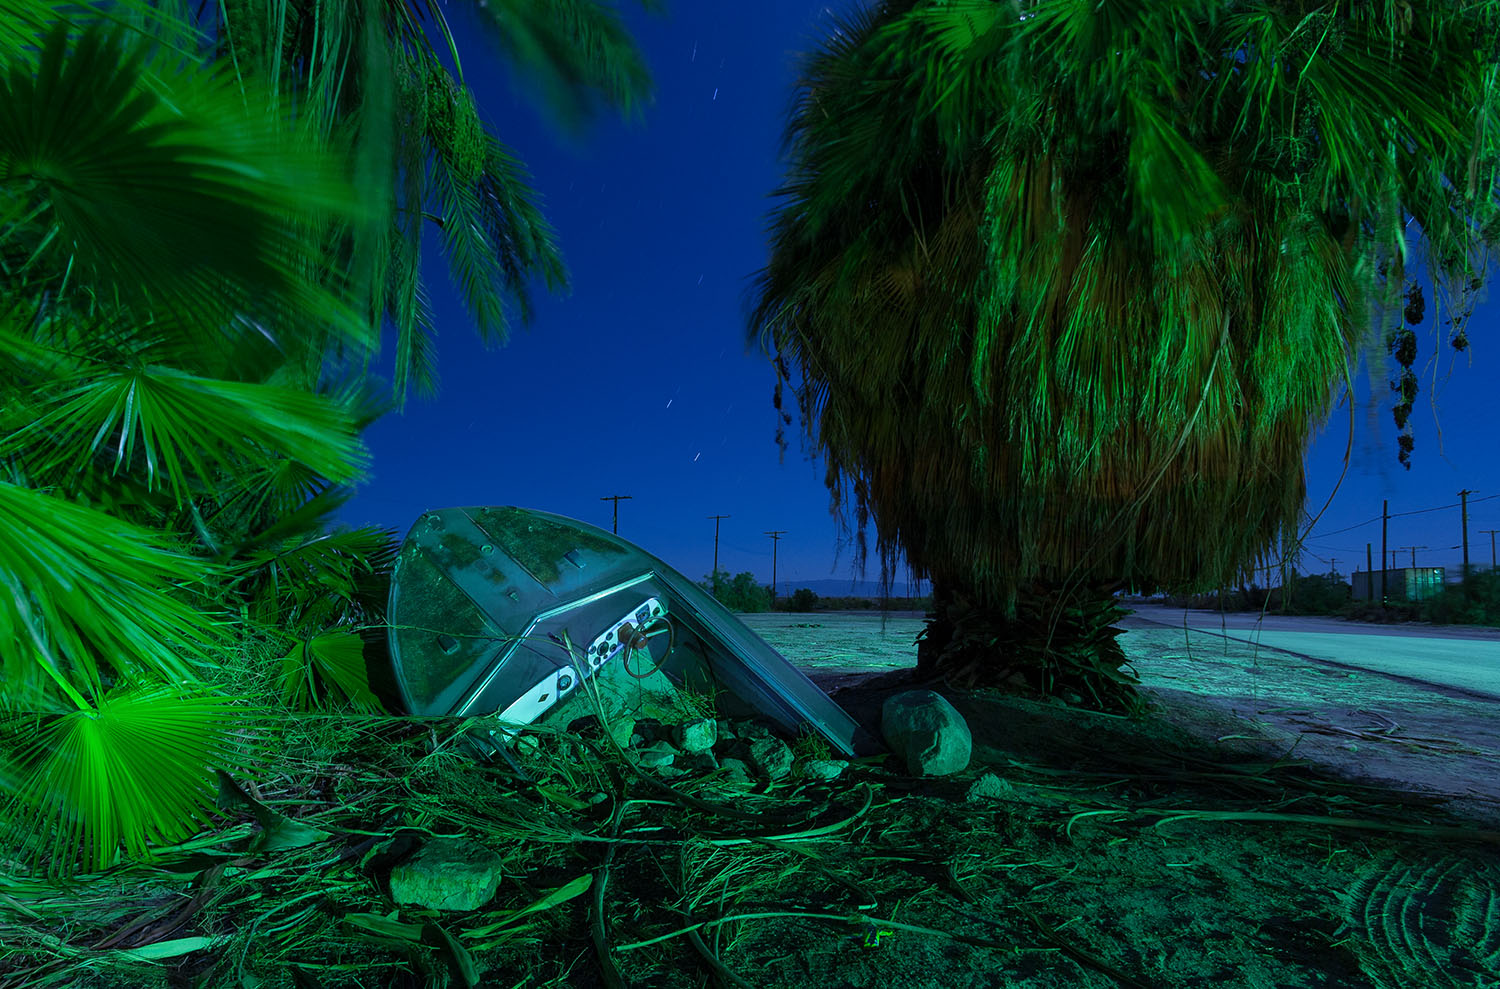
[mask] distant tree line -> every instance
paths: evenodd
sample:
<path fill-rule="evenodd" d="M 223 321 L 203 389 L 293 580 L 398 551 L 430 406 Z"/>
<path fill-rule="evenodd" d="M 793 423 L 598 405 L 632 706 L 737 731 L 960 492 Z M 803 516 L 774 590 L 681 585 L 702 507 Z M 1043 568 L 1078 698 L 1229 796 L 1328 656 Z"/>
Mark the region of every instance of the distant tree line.
<path fill-rule="evenodd" d="M 1167 597 L 1166 602 L 1174 606 L 1229 611 L 1258 611 L 1290 615 L 1323 615 L 1369 622 L 1426 622 L 1436 624 L 1468 624 L 1500 627 L 1500 569 L 1472 573 L 1462 583 L 1446 586 L 1433 596 L 1415 601 L 1387 599 L 1384 603 L 1353 597 L 1351 585 L 1340 575 L 1293 575 L 1285 588 L 1240 587 L 1203 594 Z"/>
<path fill-rule="evenodd" d="M 770 586 L 758 584 L 753 573 L 745 571 L 731 577 L 729 572 L 720 570 L 717 581 L 707 574 L 698 585 L 713 594 L 717 600 L 732 611 L 743 613 L 759 613 L 771 611 L 802 612 L 859 610 L 926 611 L 931 609 L 931 597 L 859 597 L 853 596 L 821 597 L 809 588 L 798 588 L 790 594 L 777 597 Z"/>

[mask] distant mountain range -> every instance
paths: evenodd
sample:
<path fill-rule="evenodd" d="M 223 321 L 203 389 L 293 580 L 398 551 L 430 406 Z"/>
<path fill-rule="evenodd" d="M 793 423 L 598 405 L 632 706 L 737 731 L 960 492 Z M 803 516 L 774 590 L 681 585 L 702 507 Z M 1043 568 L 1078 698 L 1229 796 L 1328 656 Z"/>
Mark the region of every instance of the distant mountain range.
<path fill-rule="evenodd" d="M 882 595 L 879 581 L 846 579 L 797 580 L 778 580 L 777 587 L 778 596 L 788 596 L 799 588 L 808 588 L 821 597 L 859 597 L 878 598 Z M 910 584 L 900 577 L 893 581 L 890 593 L 893 597 L 919 596 L 930 591 L 930 584 L 924 582 L 919 585 Z"/>

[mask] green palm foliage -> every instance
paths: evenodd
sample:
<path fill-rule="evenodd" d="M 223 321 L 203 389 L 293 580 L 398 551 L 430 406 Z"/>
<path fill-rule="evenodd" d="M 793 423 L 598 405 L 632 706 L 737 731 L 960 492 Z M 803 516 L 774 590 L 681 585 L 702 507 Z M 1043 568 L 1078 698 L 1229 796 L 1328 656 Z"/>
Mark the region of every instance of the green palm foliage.
<path fill-rule="evenodd" d="M 807 65 L 789 132 L 792 160 L 752 328 L 774 352 L 779 384 L 793 375 L 808 429 L 827 458 L 835 503 L 853 502 L 861 532 L 871 516 L 886 564 L 903 552 L 916 573 L 932 578 L 937 615 L 923 657 L 952 672 L 992 681 L 1013 674 L 1046 691 L 1071 678 L 1102 702 L 1131 696 L 1114 643 L 1089 647 L 1097 662 L 1060 658 L 1046 640 L 1071 621 L 1085 638 L 1112 616 L 1098 609 L 1115 586 L 1191 588 L 1225 584 L 1296 541 L 1305 491 L 1302 460 L 1311 428 L 1324 420 L 1360 346 L 1391 322 L 1409 253 L 1407 224 L 1420 229 L 1424 259 L 1456 312 L 1478 287 L 1500 230 L 1500 4 L 1240 2 L 910 0 L 878 5 L 838 29 Z M 1028 627 L 1015 627 L 1020 599 L 1075 602 Z"/>
<path fill-rule="evenodd" d="M 256 83 L 154 51 L 143 37 L 35 8 L 53 20 L 34 59 L 14 59 L 0 82 L 0 333 L 7 346 L 0 406 L 0 577 L 6 586 L 0 654 L 5 683 L 0 725 L 5 776 L 20 779 L 5 817 L 28 825 L 27 848 L 59 870 L 107 866 L 119 849 L 139 855 L 150 841 L 170 841 L 196 831 L 212 802 L 208 764 L 237 768 L 254 759 L 255 741 L 242 736 L 244 702 L 211 686 L 235 642 L 222 607 L 223 566 L 194 545 L 189 522 L 249 474 L 245 465 L 286 460 L 327 481 L 354 479 L 362 461 L 352 409 L 277 370 L 288 358 L 331 339 L 366 346 L 371 335 L 336 278 L 312 274 L 325 260 L 318 224 L 362 225 L 353 190 L 342 176 L 344 154 L 257 95 Z"/>
<path fill-rule="evenodd" d="M 373 706 L 358 633 L 378 624 L 390 533 L 330 530 L 330 518 L 364 468 L 358 431 L 387 409 L 363 374 L 386 316 L 397 325 L 407 380 L 427 366 L 418 249 L 424 215 L 444 229 L 444 248 L 482 332 L 503 336 L 506 304 L 523 303 L 527 278 L 561 281 L 561 266 L 518 161 L 480 124 L 471 94 L 442 68 L 425 32 L 448 34 L 437 5 L 375 0 L 221 4 L 213 14 L 134 0 L 93 8 L 44 0 L 0 0 L 0 585 L 0 776 L 7 796 L 0 827 L 53 872 L 93 869 L 192 833 L 207 819 L 216 769 L 259 765 L 254 720 L 276 704 Z M 591 41 L 581 52 L 541 50 L 558 77 L 625 109 L 644 92 L 638 59 L 603 6 L 502 3 L 533 27 L 557 19 L 555 37 Z"/>
<path fill-rule="evenodd" d="M 259 0 L 225 0 L 210 30 L 220 49 L 239 66 L 254 66 L 275 81 L 284 99 L 306 105 L 305 113 L 330 132 L 355 135 L 360 186 L 378 197 L 389 221 L 368 236 L 349 236 L 341 247 L 364 278 L 374 318 L 388 317 L 396 333 L 395 396 L 402 402 L 410 389 L 429 394 L 437 384 L 432 317 L 420 268 L 425 228 L 433 225 L 453 283 L 483 339 L 503 344 L 514 314 L 524 321 L 531 313 L 527 284 L 535 277 L 553 289 L 567 284 L 562 260 L 520 158 L 487 128 L 463 79 L 462 62 L 442 5 L 434 0 L 297 0 L 269 5 Z M 577 124 L 599 103 L 632 114 L 651 90 L 644 64 L 613 7 L 591 0 L 495 0 L 470 6 L 469 13 L 542 96 L 561 124 Z M 430 39 L 439 37 L 451 71 Z"/>

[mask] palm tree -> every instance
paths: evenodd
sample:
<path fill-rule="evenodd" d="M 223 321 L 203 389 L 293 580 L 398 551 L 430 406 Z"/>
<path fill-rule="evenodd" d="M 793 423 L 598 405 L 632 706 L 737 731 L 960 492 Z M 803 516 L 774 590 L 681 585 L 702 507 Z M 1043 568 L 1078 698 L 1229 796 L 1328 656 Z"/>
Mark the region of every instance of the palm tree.
<path fill-rule="evenodd" d="M 314 333 L 368 345 L 370 331 L 348 298 L 304 273 L 321 253 L 314 222 L 364 223 L 337 149 L 298 137 L 290 119 L 254 100 L 253 84 L 152 52 L 142 39 L 92 23 L 51 18 L 45 32 L 12 61 L 0 86 L 0 332 L 7 365 L 0 393 L 0 527 L 0 667 L 4 682 L 4 773 L 22 780 L 7 816 L 30 824 L 37 852 L 58 868 L 107 864 L 121 845 L 131 853 L 190 832 L 213 806 L 205 781 L 209 762 L 233 769 L 255 759 L 254 745 L 235 728 L 242 699 L 211 689 L 209 672 L 231 644 L 219 614 L 219 568 L 183 541 L 167 514 L 184 514 L 224 489 L 246 464 L 280 458 L 338 483 L 358 476 L 361 454 L 350 409 L 326 396 L 278 383 L 264 373 L 267 346 L 257 332 L 269 326 L 288 341 Z M 228 373 L 253 355 L 260 359 L 239 375 Z"/>
<path fill-rule="evenodd" d="M 428 205 L 427 183 L 439 188 L 449 252 L 483 328 L 527 275 L 562 272 L 516 160 L 478 126 L 467 92 L 429 76 L 451 114 L 421 127 L 383 97 L 394 52 L 432 69 L 413 49 L 420 34 L 390 31 L 406 4 L 363 2 L 278 7 L 277 17 L 320 17 L 311 55 L 288 29 L 279 60 L 221 30 L 208 36 L 146 2 L 112 4 L 102 15 L 43 2 L 14 4 L 0 24 L 0 560 L 0 777 L 11 797 L 0 820 L 30 830 L 23 842 L 56 871 L 95 867 L 193 832 L 212 810 L 211 767 L 252 767 L 261 753 L 240 726 L 261 704 L 224 688 L 248 631 L 293 624 L 296 644 L 277 672 L 284 701 L 307 704 L 329 693 L 369 705 L 356 639 L 326 626 L 371 618 L 363 589 L 389 547 L 382 532 L 324 532 L 321 525 L 363 467 L 358 431 L 382 410 L 360 372 L 360 357 L 375 350 L 381 317 L 419 308 L 416 247 L 382 193 L 401 182 L 410 204 Z M 512 16 L 521 58 L 554 69 L 561 99 L 601 92 L 618 104 L 640 97 L 642 78 L 618 65 L 624 41 L 593 2 L 565 5 L 494 4 L 493 17 Z M 577 56 L 560 41 L 593 33 L 609 41 Z M 265 4 L 226 5 L 233 18 L 267 17 Z M 536 24 L 562 23 L 538 49 Z M 436 164 L 404 149 L 427 146 Z"/>
<path fill-rule="evenodd" d="M 906 0 L 879 4 L 841 26 L 808 62 L 789 130 L 791 161 L 751 329 L 771 351 L 779 382 L 793 382 L 808 431 L 827 460 L 835 505 L 853 504 L 861 536 L 872 516 L 885 573 L 899 554 L 933 585 L 934 608 L 918 664 L 958 680 L 1075 692 L 1102 706 L 1132 706 L 1137 698 L 1114 639 L 1112 590 L 1220 586 L 1297 543 L 1305 490 L 1302 455 L 1359 349 L 1396 311 L 1414 220 L 1435 282 L 1460 303 L 1478 289 L 1499 230 L 1499 3 L 1150 3 L 1143 0 Z"/>
<path fill-rule="evenodd" d="M 485 127 L 464 77 L 460 51 L 438 0 L 298 0 L 269 6 L 260 0 L 228 0 L 214 7 L 205 26 L 222 56 L 270 77 L 283 97 L 304 104 L 303 116 L 330 133 L 354 133 L 360 187 L 381 190 L 388 221 L 378 229 L 344 238 L 341 247 L 346 268 L 355 264 L 375 318 L 388 317 L 396 330 L 395 398 L 402 402 L 411 388 L 429 394 L 437 383 L 431 314 L 419 267 L 425 227 L 435 228 L 455 286 L 484 340 L 504 343 L 512 309 L 524 322 L 531 314 L 526 283 L 536 276 L 554 290 L 567 282 L 562 261 L 519 156 Z M 630 116 L 651 92 L 647 71 L 615 8 L 593 0 L 550 3 L 533 0 L 494 0 L 469 6 L 469 13 L 496 48 L 539 88 L 555 121 L 576 128 L 602 103 Z"/>

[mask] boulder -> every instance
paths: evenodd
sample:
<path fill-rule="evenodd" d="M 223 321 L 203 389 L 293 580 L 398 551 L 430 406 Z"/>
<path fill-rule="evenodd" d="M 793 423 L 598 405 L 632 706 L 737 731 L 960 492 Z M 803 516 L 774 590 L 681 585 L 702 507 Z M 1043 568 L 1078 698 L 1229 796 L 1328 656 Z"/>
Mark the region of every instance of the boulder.
<path fill-rule="evenodd" d="M 635 734 L 636 724 L 635 719 L 628 716 L 618 716 L 607 722 L 607 730 L 608 734 L 615 744 L 622 748 L 628 748 Z"/>
<path fill-rule="evenodd" d="M 718 739 L 717 722 L 709 718 L 697 718 L 677 726 L 674 735 L 676 744 L 684 753 L 697 754 L 711 751 Z"/>
<path fill-rule="evenodd" d="M 393 869 L 390 878 L 391 896 L 397 904 L 419 906 L 435 910 L 465 911 L 479 909 L 494 896 L 501 878 L 501 860 L 499 855 L 477 843 L 456 839 L 436 838 L 426 842 L 416 853 Z"/>
<path fill-rule="evenodd" d="M 1015 788 L 1006 780 L 993 773 L 986 772 L 977 778 L 970 786 L 965 796 L 965 800 L 970 803 L 978 803 L 997 800 L 1013 799 L 1016 794 Z"/>
<path fill-rule="evenodd" d="M 741 759 L 731 757 L 720 760 L 720 779 L 729 783 L 748 786 L 752 781 L 749 766 Z"/>
<path fill-rule="evenodd" d="M 720 767 L 720 763 L 713 751 L 709 751 L 694 753 L 684 753 L 678 756 L 673 765 L 690 772 L 702 774 L 714 771 Z"/>
<path fill-rule="evenodd" d="M 662 741 L 655 741 L 646 744 L 637 749 L 633 750 L 631 754 L 641 767 L 659 769 L 672 766 L 678 754 L 677 750 L 669 743 Z"/>
<path fill-rule="evenodd" d="M 750 765 L 760 774 L 772 780 L 782 779 L 790 774 L 795 759 L 790 747 L 780 739 L 768 734 L 766 736 L 752 739 L 745 747 L 745 756 Z"/>
<path fill-rule="evenodd" d="M 972 748 L 972 735 L 961 714 L 942 696 L 929 690 L 903 692 L 887 699 L 882 708 L 882 734 L 893 752 L 903 760 L 911 774 L 917 776 L 940 776 L 962 771 L 969 764 Z"/>
<path fill-rule="evenodd" d="M 814 759 L 803 762 L 799 767 L 801 775 L 808 779 L 827 781 L 837 779 L 843 772 L 847 766 L 847 762 L 831 759 Z"/>

